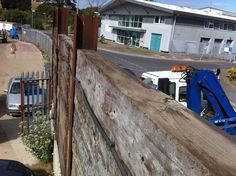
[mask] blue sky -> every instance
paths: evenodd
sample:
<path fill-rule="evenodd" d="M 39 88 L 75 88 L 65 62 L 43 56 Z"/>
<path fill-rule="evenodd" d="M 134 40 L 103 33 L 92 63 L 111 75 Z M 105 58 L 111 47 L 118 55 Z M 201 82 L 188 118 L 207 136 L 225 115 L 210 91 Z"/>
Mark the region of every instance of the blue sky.
<path fill-rule="evenodd" d="M 196 8 L 206 7 L 209 6 L 225 10 L 236 12 L 236 0 L 154 0 L 154 1 L 162 3 L 171 4 Z M 80 8 L 86 8 L 84 7 L 88 6 L 88 1 L 93 2 L 99 2 L 99 4 L 104 4 L 102 3 L 107 2 L 111 0 L 79 0 L 79 4 Z"/>
<path fill-rule="evenodd" d="M 156 1 L 161 3 L 172 4 L 184 6 L 196 8 L 199 8 L 209 6 L 221 9 L 232 11 L 236 12 L 236 0 L 156 0 Z"/>

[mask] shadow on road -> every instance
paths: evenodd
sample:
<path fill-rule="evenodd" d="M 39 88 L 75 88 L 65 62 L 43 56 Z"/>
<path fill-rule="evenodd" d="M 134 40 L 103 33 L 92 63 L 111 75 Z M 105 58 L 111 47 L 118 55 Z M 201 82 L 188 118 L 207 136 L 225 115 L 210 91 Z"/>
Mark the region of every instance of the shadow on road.
<path fill-rule="evenodd" d="M 0 94 L 0 118 L 4 115 L 6 114 L 6 94 Z"/>
<path fill-rule="evenodd" d="M 0 144 L 3 143 L 7 142 L 8 141 L 12 141 L 10 140 L 16 139 L 20 136 L 19 133 L 20 132 L 19 129 L 18 125 L 19 123 L 19 119 L 11 117 L 7 119 L 5 119 L 1 118 L 0 121 Z"/>
<path fill-rule="evenodd" d="M 16 139 L 19 137 L 19 131 L 20 133 L 19 126 L 20 118 L 18 117 L 12 117 L 7 115 L 6 112 L 6 104 L 5 106 L 6 99 L 6 95 L 4 94 L 0 94 L 0 144 L 11 140 Z"/>

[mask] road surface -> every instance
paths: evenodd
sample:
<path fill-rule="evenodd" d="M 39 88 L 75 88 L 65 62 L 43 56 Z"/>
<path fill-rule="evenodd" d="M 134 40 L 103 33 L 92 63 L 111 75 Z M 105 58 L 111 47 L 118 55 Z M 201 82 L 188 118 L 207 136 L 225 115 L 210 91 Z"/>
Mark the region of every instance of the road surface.
<path fill-rule="evenodd" d="M 140 77 L 143 72 L 152 71 L 170 70 L 171 66 L 176 65 L 183 65 L 192 66 L 196 68 L 203 69 L 215 69 L 219 68 L 222 70 L 221 83 L 227 95 L 230 100 L 231 101 L 236 104 L 236 86 L 231 85 L 231 84 L 227 79 L 225 76 L 227 67 L 228 68 L 235 67 L 236 65 L 235 63 L 232 63 L 220 60 L 208 60 L 210 61 L 202 60 L 203 61 L 197 60 L 185 60 L 184 58 L 181 60 L 175 60 L 171 58 L 167 59 L 153 58 L 147 58 L 136 56 L 125 55 L 120 53 L 114 53 L 102 50 L 98 50 L 98 53 L 105 58 L 120 66 L 120 67 L 128 69 L 132 71 L 138 77 Z"/>

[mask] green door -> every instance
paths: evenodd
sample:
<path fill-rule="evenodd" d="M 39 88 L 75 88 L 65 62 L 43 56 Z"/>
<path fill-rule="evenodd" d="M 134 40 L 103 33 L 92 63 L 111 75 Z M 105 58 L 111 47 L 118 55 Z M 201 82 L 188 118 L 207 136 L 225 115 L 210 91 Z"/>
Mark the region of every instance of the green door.
<path fill-rule="evenodd" d="M 160 51 L 161 37 L 163 35 L 159 34 L 152 34 L 151 39 L 150 51 L 151 50 L 156 51 Z"/>

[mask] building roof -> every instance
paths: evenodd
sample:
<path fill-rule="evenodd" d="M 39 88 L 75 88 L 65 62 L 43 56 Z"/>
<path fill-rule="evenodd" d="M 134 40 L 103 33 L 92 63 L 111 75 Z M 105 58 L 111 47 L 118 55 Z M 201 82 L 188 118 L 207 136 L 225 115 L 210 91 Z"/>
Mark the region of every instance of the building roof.
<path fill-rule="evenodd" d="M 208 10 L 214 8 L 205 8 L 199 9 L 187 7 L 161 3 L 148 1 L 142 0 L 112 0 L 104 5 L 101 9 L 101 13 L 114 7 L 119 4 L 127 2 L 136 4 L 148 7 L 155 9 L 164 11 L 175 14 L 187 14 L 197 16 L 202 16 L 214 18 L 217 18 L 225 20 L 236 21 L 236 14 L 235 16 L 233 15 L 234 13 L 227 15 L 224 10 L 216 9 L 218 10 Z M 119 2 L 117 5 L 116 2 Z"/>

